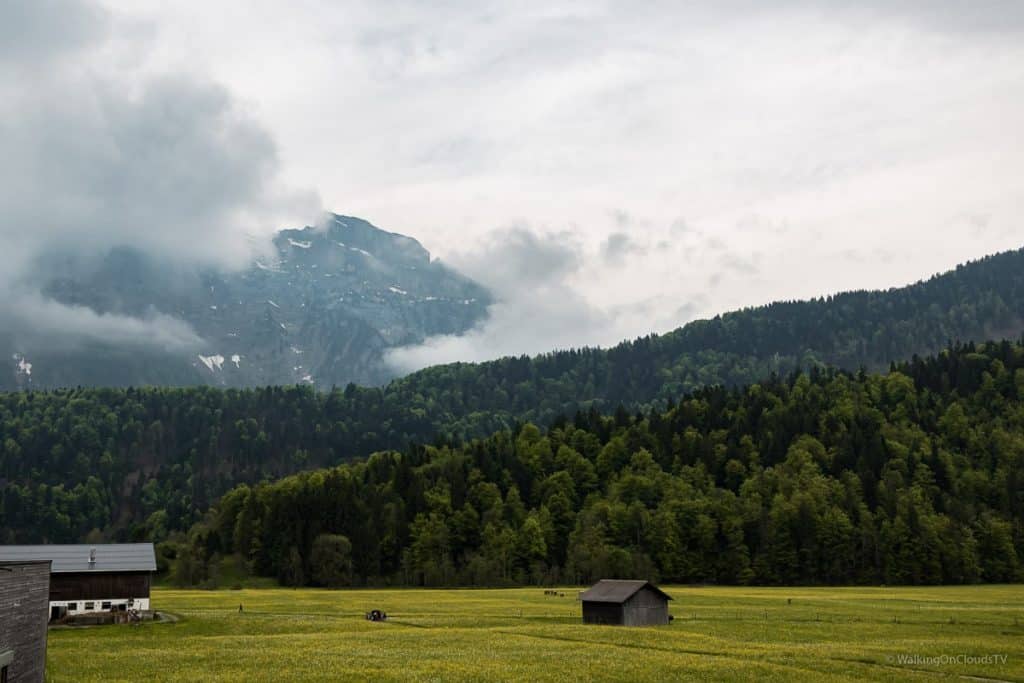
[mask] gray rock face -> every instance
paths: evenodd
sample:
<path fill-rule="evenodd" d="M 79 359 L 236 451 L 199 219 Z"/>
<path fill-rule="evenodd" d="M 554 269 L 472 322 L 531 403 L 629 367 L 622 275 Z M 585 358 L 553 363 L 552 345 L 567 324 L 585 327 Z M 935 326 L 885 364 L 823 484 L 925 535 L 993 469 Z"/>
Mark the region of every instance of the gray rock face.
<path fill-rule="evenodd" d="M 9 331 L 0 338 L 0 349 L 5 349 L 6 372 L 0 371 L 0 388 L 43 388 L 63 386 L 187 385 L 242 386 L 307 383 L 326 388 L 349 383 L 380 384 L 394 376 L 382 359 L 387 348 L 416 343 L 431 335 L 463 333 L 484 318 L 491 300 L 486 289 L 434 260 L 415 239 L 384 231 L 356 217 L 331 216 L 326 227 L 282 231 L 274 238 L 275 257 L 257 259 L 248 270 L 230 273 L 181 269 L 131 249 L 115 248 L 97 262 L 86 264 L 69 254 L 50 262 L 44 293 L 65 304 L 84 306 L 97 312 L 147 317 L 160 313 L 187 322 L 202 340 L 195 348 L 174 351 L 100 343 L 66 345 L 39 343 L 28 332 Z"/>

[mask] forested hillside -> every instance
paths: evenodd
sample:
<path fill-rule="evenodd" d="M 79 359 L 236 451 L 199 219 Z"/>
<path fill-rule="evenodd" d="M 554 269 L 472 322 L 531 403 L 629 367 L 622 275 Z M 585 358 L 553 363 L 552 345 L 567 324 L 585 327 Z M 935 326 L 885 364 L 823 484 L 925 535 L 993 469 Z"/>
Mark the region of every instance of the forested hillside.
<path fill-rule="evenodd" d="M 364 462 L 294 475 L 277 482 L 232 489 L 181 545 L 165 544 L 177 581 L 215 583 L 225 557 L 236 556 L 237 564 L 292 585 L 353 585 L 391 583 L 426 585 L 586 582 L 606 576 L 644 576 L 674 582 L 765 583 L 923 583 L 1000 582 L 1024 580 L 1024 344 L 960 345 L 928 360 L 915 359 L 884 375 L 813 371 L 740 389 L 708 388 L 683 397 L 675 406 L 638 415 L 581 413 L 544 431 L 530 424 L 455 448 L 418 447 L 376 454 Z"/>
<path fill-rule="evenodd" d="M 384 393 L 384 398 L 425 413 L 431 422 L 459 435 L 481 436 L 511 424 L 514 419 L 546 423 L 555 416 L 591 406 L 613 411 L 619 403 L 634 408 L 677 397 L 683 392 L 715 384 L 734 386 L 758 381 L 772 373 L 785 374 L 797 368 L 826 365 L 849 369 L 884 370 L 892 363 L 939 351 L 950 343 L 1019 337 L 1024 330 L 1024 253 L 1023 249 L 984 258 L 910 286 L 882 291 L 857 291 L 806 301 L 780 302 L 692 322 L 666 335 L 651 335 L 607 349 L 564 350 L 531 358 L 508 358 L 480 364 L 454 364 L 429 368 L 393 382 Z"/>
<path fill-rule="evenodd" d="M 642 338 L 607 350 L 582 349 L 482 363 L 439 366 L 410 375 L 383 388 L 350 387 L 319 393 L 308 387 L 275 387 L 247 390 L 192 388 L 78 389 L 0 393 L 0 541 L 51 542 L 80 540 L 86 536 L 126 539 L 155 515 L 169 529 L 186 529 L 206 507 L 232 486 L 336 464 L 382 450 L 404 448 L 411 443 L 458 442 L 510 428 L 527 421 L 546 426 L 559 416 L 592 409 L 610 414 L 620 403 L 630 412 L 661 409 L 684 393 L 707 385 L 740 386 L 777 374 L 828 364 L 851 369 L 880 369 L 918 353 L 931 353 L 949 342 L 1018 336 L 1024 326 L 1024 249 L 983 259 L 910 287 L 879 292 L 857 292 L 804 302 L 779 303 L 691 323 L 669 334 Z"/>

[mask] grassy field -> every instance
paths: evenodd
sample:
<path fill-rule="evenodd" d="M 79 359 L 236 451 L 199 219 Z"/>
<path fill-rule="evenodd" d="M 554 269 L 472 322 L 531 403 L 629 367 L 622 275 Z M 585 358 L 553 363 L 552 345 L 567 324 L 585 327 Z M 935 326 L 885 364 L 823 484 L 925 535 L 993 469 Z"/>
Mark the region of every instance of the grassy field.
<path fill-rule="evenodd" d="M 49 638 L 48 681 L 158 681 L 512 680 L 551 681 L 576 680 L 932 680 L 938 674 L 955 679 L 1024 681 L 1024 586 L 982 586 L 976 587 L 864 588 L 737 588 L 669 587 L 674 623 L 665 627 L 634 628 L 581 625 L 575 589 L 564 588 L 565 597 L 546 597 L 542 589 L 474 590 L 355 590 L 347 591 L 264 589 L 213 592 L 157 589 L 152 597 L 155 607 L 181 617 L 176 623 L 52 630 Z M 362 615 L 373 607 L 387 611 L 391 619 L 384 623 L 367 622 Z"/>

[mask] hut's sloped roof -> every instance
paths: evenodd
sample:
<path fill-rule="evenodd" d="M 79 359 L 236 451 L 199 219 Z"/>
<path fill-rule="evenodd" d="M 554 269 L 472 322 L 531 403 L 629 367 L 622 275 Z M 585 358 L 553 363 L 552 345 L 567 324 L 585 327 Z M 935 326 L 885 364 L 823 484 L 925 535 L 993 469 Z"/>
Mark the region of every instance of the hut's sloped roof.
<path fill-rule="evenodd" d="M 156 571 L 154 547 L 152 543 L 133 543 L 131 544 L 86 544 L 8 545 L 0 545 L 0 562 L 17 562 L 47 560 L 52 560 L 51 573 L 66 573 L 89 572 L 97 573 L 133 571 Z M 91 549 L 95 549 L 95 563 L 89 563 Z"/>
<path fill-rule="evenodd" d="M 615 603 L 623 603 L 630 599 L 633 595 L 645 587 L 648 587 L 668 600 L 673 599 L 649 581 L 641 580 L 627 580 L 605 579 L 600 581 L 589 589 L 581 594 L 580 601 Z"/>

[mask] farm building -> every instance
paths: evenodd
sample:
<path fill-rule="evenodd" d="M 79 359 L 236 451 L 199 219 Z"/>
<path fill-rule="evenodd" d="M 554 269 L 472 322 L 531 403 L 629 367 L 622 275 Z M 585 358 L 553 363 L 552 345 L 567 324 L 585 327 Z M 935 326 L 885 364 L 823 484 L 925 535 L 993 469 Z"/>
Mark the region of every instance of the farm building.
<path fill-rule="evenodd" d="M 132 610 L 145 611 L 150 610 L 150 595 L 151 575 L 156 569 L 154 546 L 150 543 L 129 544 L 0 546 L 0 562 L 17 562 L 47 560 L 52 562 L 49 589 L 49 612 L 51 620 L 88 613 Z"/>
<path fill-rule="evenodd" d="M 41 683 L 44 679 L 47 637 L 48 600 L 50 576 L 50 563 L 46 561 L 28 561 L 24 562 L 0 562 L 0 683 Z"/>
<path fill-rule="evenodd" d="M 640 580 L 620 580 L 604 579 L 580 595 L 584 623 L 636 626 L 669 624 L 668 603 L 672 598 L 648 581 Z"/>

